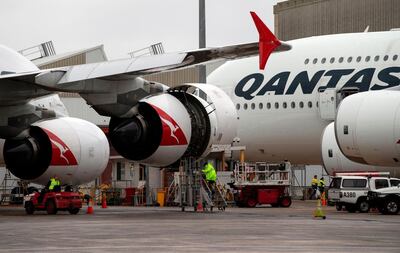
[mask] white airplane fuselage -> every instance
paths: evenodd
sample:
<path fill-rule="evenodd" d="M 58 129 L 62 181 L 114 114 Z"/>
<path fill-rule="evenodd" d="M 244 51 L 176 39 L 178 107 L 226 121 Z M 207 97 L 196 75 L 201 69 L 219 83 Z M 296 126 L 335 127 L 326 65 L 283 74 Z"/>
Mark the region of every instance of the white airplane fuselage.
<path fill-rule="evenodd" d="M 240 140 L 239 146 L 246 146 L 246 160 L 261 161 L 278 161 L 287 160 L 297 164 L 322 164 L 321 151 L 321 138 L 324 128 L 335 119 L 320 116 L 326 113 L 325 103 L 321 97 L 324 91 L 333 88 L 339 93 L 341 89 L 356 90 L 360 92 L 387 89 L 399 90 L 400 80 L 400 32 L 392 31 L 388 32 L 362 33 L 331 35 L 306 38 L 286 42 L 293 46 L 291 50 L 284 52 L 278 52 L 271 55 L 263 72 L 258 69 L 258 57 L 254 57 L 227 62 L 212 73 L 208 78 L 208 83 L 221 87 L 232 99 L 236 106 L 239 118 L 238 136 Z"/>

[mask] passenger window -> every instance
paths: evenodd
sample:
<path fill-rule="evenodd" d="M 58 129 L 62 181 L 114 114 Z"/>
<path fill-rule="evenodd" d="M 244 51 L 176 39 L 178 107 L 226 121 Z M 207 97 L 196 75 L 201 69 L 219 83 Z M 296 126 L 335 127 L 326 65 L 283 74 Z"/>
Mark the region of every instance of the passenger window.
<path fill-rule="evenodd" d="M 391 186 L 398 186 L 400 184 L 400 180 L 394 179 L 392 179 L 390 180 Z"/>
<path fill-rule="evenodd" d="M 244 110 L 247 110 L 248 106 L 246 102 L 243 106 Z"/>
<path fill-rule="evenodd" d="M 339 59 L 339 63 L 342 63 L 344 59 L 345 58 L 341 57 Z"/>
<path fill-rule="evenodd" d="M 330 60 L 330 62 L 331 64 L 335 62 L 335 58 L 333 56 Z"/>
<path fill-rule="evenodd" d="M 352 57 L 348 57 L 347 62 L 350 63 L 351 63 L 353 58 Z"/>
<path fill-rule="evenodd" d="M 375 188 L 377 189 L 389 187 L 389 184 L 387 179 L 376 179 L 375 182 Z"/>
<path fill-rule="evenodd" d="M 294 108 L 295 108 L 295 102 L 291 102 L 291 107 Z"/>
<path fill-rule="evenodd" d="M 305 60 L 304 64 L 307 65 L 309 63 L 309 59 L 308 58 L 306 59 Z"/>
<path fill-rule="evenodd" d="M 318 60 L 319 59 L 315 58 L 314 57 L 313 64 L 316 64 Z"/>
<path fill-rule="evenodd" d="M 321 63 L 324 64 L 326 63 L 326 58 L 322 58 Z"/>
<path fill-rule="evenodd" d="M 369 56 L 368 55 L 365 59 L 366 62 L 369 62 L 371 57 Z"/>
<path fill-rule="evenodd" d="M 267 109 L 270 109 L 271 107 L 271 105 L 268 101 L 267 105 Z"/>
<path fill-rule="evenodd" d="M 300 102 L 299 105 L 300 108 L 303 108 L 304 107 L 304 103 L 302 102 Z"/>
<path fill-rule="evenodd" d="M 259 103 L 259 109 L 263 109 L 263 103 Z"/>
<path fill-rule="evenodd" d="M 308 103 L 308 107 L 311 108 L 312 108 L 312 102 L 310 100 Z"/>
<path fill-rule="evenodd" d="M 237 104 L 236 107 L 237 110 L 240 110 L 240 104 Z"/>
<path fill-rule="evenodd" d="M 275 108 L 278 109 L 279 107 L 279 103 L 277 101 L 275 104 Z"/>
<path fill-rule="evenodd" d="M 356 60 L 358 62 L 360 62 L 362 58 L 361 56 L 358 56 Z"/>
<path fill-rule="evenodd" d="M 355 188 L 365 188 L 367 184 L 367 180 L 365 179 L 343 179 L 342 187 Z"/>
<path fill-rule="evenodd" d="M 251 105 L 251 109 L 255 110 L 253 109 L 255 109 L 255 104 L 253 102 Z"/>
<path fill-rule="evenodd" d="M 396 61 L 398 59 L 398 55 L 394 55 L 393 57 L 393 61 Z"/>
<path fill-rule="evenodd" d="M 385 55 L 383 59 L 385 61 L 387 61 L 389 57 L 388 55 Z"/>
<path fill-rule="evenodd" d="M 379 61 L 380 57 L 378 55 L 374 57 L 374 61 L 376 62 Z"/>
<path fill-rule="evenodd" d="M 333 178 L 330 184 L 329 188 L 340 189 L 341 181 L 342 178 L 340 177 L 337 177 Z"/>
<path fill-rule="evenodd" d="M 287 108 L 287 103 L 285 102 L 283 102 L 283 106 L 282 104 L 283 108 L 287 109 L 285 108 Z"/>

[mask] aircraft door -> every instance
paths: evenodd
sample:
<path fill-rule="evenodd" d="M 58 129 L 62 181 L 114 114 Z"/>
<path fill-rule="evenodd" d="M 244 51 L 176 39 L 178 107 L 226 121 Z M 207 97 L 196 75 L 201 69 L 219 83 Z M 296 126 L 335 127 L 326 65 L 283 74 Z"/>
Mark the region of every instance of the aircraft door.
<path fill-rule="evenodd" d="M 328 120 L 334 120 L 336 115 L 337 105 L 337 92 L 335 88 L 327 88 L 319 91 L 319 107 L 320 115 L 321 119 Z"/>

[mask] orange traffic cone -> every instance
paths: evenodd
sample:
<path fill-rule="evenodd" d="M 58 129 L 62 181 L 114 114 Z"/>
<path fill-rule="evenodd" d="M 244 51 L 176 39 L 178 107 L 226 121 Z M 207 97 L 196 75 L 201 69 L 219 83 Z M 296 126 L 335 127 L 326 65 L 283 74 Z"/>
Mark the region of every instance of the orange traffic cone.
<path fill-rule="evenodd" d="M 106 199 L 107 198 L 103 197 L 102 202 L 102 208 L 107 208 L 107 204 Z"/>
<path fill-rule="evenodd" d="M 327 202 L 325 193 L 324 191 L 321 195 L 321 205 L 323 206 L 327 206 Z"/>
<path fill-rule="evenodd" d="M 93 206 L 93 201 L 92 198 L 89 202 L 89 204 L 87 210 L 87 214 L 93 214 L 94 213 Z"/>
<path fill-rule="evenodd" d="M 196 210 L 198 212 L 204 212 L 204 209 L 201 201 L 199 201 L 197 205 Z"/>

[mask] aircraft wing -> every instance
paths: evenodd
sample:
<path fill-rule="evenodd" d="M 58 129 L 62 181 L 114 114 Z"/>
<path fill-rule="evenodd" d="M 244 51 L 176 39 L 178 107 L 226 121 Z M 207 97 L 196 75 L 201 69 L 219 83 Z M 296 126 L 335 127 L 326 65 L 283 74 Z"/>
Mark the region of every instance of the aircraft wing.
<path fill-rule="evenodd" d="M 11 79 L 35 84 L 43 88 L 56 91 L 68 91 L 68 84 L 71 84 L 93 79 L 112 80 L 121 80 L 132 79 L 139 76 L 185 68 L 220 60 L 224 60 L 237 59 L 257 55 L 259 51 L 259 43 L 248 43 L 223 47 L 202 49 L 178 53 L 171 53 L 119 60 L 80 65 L 71 66 L 38 71 L 27 73 L 11 74 L 0 76 L 0 79 Z M 279 51 L 285 51 L 290 49 L 290 45 L 284 44 L 278 47 L 274 52 Z"/>
<path fill-rule="evenodd" d="M 86 81 L 96 79 L 117 81 L 122 80 L 133 79 L 139 76 L 185 68 L 220 60 L 227 60 L 248 57 L 260 54 L 260 69 L 263 69 L 270 54 L 281 51 L 286 51 L 291 49 L 290 45 L 280 41 L 276 38 L 254 12 L 251 13 L 260 36 L 259 42 L 227 46 L 223 47 L 201 49 L 183 52 L 154 55 L 111 61 L 63 67 L 26 73 L 10 74 L 0 76 L 0 81 L 7 79 L 14 81 L 22 82 L 26 84 L 33 84 L 46 90 L 55 91 L 68 91 L 77 92 L 71 87 L 77 84 L 81 84 Z M 88 92 L 96 93 L 98 88 L 92 87 Z"/>

